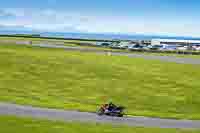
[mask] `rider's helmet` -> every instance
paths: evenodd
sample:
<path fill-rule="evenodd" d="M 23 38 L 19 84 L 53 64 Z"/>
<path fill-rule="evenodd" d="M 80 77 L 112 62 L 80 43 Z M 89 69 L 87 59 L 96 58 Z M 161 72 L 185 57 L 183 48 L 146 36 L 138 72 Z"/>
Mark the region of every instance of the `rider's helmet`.
<path fill-rule="evenodd" d="M 110 100 L 109 105 L 113 105 L 113 104 Z"/>

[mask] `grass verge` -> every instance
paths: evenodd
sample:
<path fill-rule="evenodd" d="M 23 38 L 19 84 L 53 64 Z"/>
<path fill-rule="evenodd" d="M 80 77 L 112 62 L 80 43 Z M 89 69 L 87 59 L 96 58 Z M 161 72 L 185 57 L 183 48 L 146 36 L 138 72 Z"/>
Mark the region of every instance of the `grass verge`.
<path fill-rule="evenodd" d="M 114 102 L 127 107 L 127 113 L 131 115 L 136 115 L 156 117 L 174 118 L 200 119 L 200 98 L 199 100 L 200 86 L 199 78 L 200 76 L 199 65 L 189 65 L 163 62 L 159 61 L 139 59 L 120 56 L 114 56 L 98 55 L 91 53 L 71 52 L 60 49 L 54 49 L 20 46 L 0 45 L 0 77 L 0 101 L 31 105 L 43 107 L 67 109 L 86 111 L 95 111 L 98 105 L 111 100 Z"/>
<path fill-rule="evenodd" d="M 95 41 L 88 41 L 74 40 L 66 40 L 62 39 L 64 40 L 58 39 L 51 39 L 37 38 L 31 38 L 17 37 L 0 37 L 0 40 L 4 40 L 15 41 L 27 41 L 40 42 L 42 41 L 46 42 L 44 41 L 51 42 L 58 42 L 56 43 L 62 42 L 69 43 L 67 42 L 71 42 L 74 43 L 72 42 L 76 43 L 78 42 L 79 44 L 79 42 L 86 43 L 95 43 Z"/>
<path fill-rule="evenodd" d="M 74 123 L 68 123 L 52 121 L 43 120 L 39 120 L 28 118 L 19 118 L 12 116 L 0 116 L 0 126 L 1 124 L 0 132 L 3 133 L 52 133 L 199 133 L 200 131 L 198 130 L 187 130 L 173 129 L 169 129 L 149 128 L 129 127 L 125 126 L 114 126 L 102 124 L 91 124 L 72 122 Z"/>

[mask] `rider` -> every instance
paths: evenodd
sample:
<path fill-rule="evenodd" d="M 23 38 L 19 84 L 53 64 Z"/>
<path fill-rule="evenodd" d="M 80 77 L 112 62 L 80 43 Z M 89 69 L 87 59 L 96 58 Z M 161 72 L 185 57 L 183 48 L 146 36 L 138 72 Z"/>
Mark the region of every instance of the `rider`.
<path fill-rule="evenodd" d="M 109 112 L 110 111 L 114 110 L 117 106 L 111 102 L 109 102 L 108 107 Z"/>

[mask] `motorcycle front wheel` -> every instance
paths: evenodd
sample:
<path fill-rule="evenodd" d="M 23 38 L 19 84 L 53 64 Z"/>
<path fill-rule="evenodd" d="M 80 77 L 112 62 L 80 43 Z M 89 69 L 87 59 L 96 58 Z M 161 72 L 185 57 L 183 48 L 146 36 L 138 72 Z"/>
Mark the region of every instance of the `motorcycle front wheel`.
<path fill-rule="evenodd" d="M 104 110 L 103 109 L 99 109 L 97 112 L 98 115 L 100 116 L 104 114 Z"/>

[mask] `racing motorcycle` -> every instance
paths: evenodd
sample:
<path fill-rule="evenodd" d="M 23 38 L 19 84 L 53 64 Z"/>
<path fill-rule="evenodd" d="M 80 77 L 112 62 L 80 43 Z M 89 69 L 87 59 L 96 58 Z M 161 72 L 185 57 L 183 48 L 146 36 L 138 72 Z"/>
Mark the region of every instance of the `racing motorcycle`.
<path fill-rule="evenodd" d="M 105 104 L 103 105 L 98 109 L 97 114 L 100 116 L 104 115 L 118 117 L 123 117 L 124 115 L 124 113 L 125 107 L 121 106 L 116 106 L 112 108 L 111 107 L 110 109 L 108 104 Z"/>

